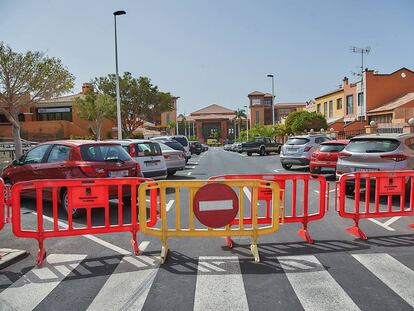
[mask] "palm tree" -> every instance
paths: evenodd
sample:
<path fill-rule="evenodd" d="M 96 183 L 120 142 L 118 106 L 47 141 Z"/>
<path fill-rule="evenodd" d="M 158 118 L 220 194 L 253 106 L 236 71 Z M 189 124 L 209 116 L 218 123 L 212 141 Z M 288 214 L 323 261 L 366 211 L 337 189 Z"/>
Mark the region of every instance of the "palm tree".
<path fill-rule="evenodd" d="M 244 109 L 238 109 L 234 111 L 235 114 L 234 121 L 237 121 L 238 127 L 238 131 L 240 137 L 240 131 L 241 123 L 242 119 L 246 119 L 247 118 L 246 113 Z"/>

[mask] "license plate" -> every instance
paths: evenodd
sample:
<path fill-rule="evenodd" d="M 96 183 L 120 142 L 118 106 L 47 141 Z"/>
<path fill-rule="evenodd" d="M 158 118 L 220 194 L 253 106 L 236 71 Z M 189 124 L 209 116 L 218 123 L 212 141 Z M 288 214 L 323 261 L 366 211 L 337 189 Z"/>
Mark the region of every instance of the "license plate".
<path fill-rule="evenodd" d="M 370 168 L 354 168 L 354 172 L 367 172 L 374 171 L 378 171 L 378 169 Z"/>
<path fill-rule="evenodd" d="M 119 171 L 110 171 L 109 173 L 109 177 L 127 177 L 128 175 L 128 170 L 121 170 Z"/>
<path fill-rule="evenodd" d="M 287 149 L 288 153 L 296 153 L 298 149 L 296 148 L 290 148 L 292 149 Z"/>
<path fill-rule="evenodd" d="M 158 164 L 158 162 L 147 162 L 146 165 L 147 167 L 151 167 L 159 165 Z"/>

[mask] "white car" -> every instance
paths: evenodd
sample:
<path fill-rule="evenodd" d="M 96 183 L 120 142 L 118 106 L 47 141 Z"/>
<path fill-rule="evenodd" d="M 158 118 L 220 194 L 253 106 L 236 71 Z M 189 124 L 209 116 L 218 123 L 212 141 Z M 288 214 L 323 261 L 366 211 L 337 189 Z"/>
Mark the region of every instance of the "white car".
<path fill-rule="evenodd" d="M 174 140 L 178 142 L 184 147 L 186 154 L 185 153 L 186 159 L 186 163 L 191 158 L 191 154 L 189 146 L 189 142 L 186 136 L 182 135 L 174 135 L 172 136 L 163 136 L 151 138 L 151 140 L 159 141 L 168 140 Z"/>
<path fill-rule="evenodd" d="M 148 140 L 138 139 L 126 139 L 124 140 L 113 140 L 113 142 L 119 143 L 130 155 L 140 165 L 142 174 L 147 178 L 158 179 L 166 179 L 167 175 L 167 169 L 165 161 L 160 146 L 157 142 Z"/>
<path fill-rule="evenodd" d="M 169 175 L 173 175 L 175 174 L 177 170 L 184 170 L 186 165 L 186 162 L 185 155 L 184 151 L 175 150 L 172 148 L 162 143 L 159 143 L 160 147 L 161 147 L 162 153 L 166 163 L 167 169 L 167 174 Z"/>

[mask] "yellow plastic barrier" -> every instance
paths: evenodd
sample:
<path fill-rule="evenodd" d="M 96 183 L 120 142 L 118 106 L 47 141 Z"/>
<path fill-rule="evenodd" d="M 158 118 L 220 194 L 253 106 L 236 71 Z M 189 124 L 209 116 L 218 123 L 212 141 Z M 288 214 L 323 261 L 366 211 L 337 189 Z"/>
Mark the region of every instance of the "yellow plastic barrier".
<path fill-rule="evenodd" d="M 171 237 L 216 237 L 247 236 L 251 237 L 251 250 L 256 262 L 260 261 L 257 245 L 257 236 L 274 233 L 279 229 L 280 188 L 276 182 L 259 180 L 230 180 L 210 181 L 202 180 L 180 181 L 174 181 L 158 181 L 150 183 L 146 182 L 140 185 L 139 190 L 139 215 L 140 231 L 145 234 L 157 236 L 161 238 L 162 245 L 161 256 L 161 263 L 165 261 L 168 252 L 167 239 Z M 228 213 L 228 211 L 219 210 L 221 201 L 213 200 L 208 199 L 202 202 L 198 201 L 201 196 L 196 194 L 203 192 L 205 198 L 206 190 L 214 187 L 229 188 L 233 191 L 236 197 L 232 202 L 232 206 L 238 205 L 238 211 L 234 210 L 236 218 L 237 214 L 238 224 L 233 223 L 230 227 L 231 220 L 228 224 L 218 228 L 214 228 L 203 225 L 200 216 L 195 215 L 195 211 L 199 213 L 201 203 L 205 206 L 209 205 L 212 211 L 207 211 L 213 221 L 220 218 L 220 212 Z M 258 197 L 259 189 L 267 188 L 271 190 L 273 198 L 277 198 L 272 201 L 271 212 L 272 222 L 265 225 L 258 225 Z M 152 203 L 146 201 L 146 195 L 148 190 L 156 188 L 158 192 L 160 207 L 160 218 L 159 223 L 152 227 L 147 226 L 146 222 L 147 216 L 147 205 Z M 166 196 L 167 188 L 169 192 L 174 194 L 175 204 L 175 208 L 171 212 L 175 211 L 175 215 L 170 216 L 170 223 L 167 217 Z M 188 196 L 188 208 L 186 204 L 183 205 L 188 209 L 188 226 L 182 228 L 182 221 L 187 220 L 187 216 L 182 218 L 183 213 L 181 208 L 182 198 L 184 190 L 187 190 Z M 244 195 L 245 187 L 249 188 L 252 194 L 252 202 L 245 205 L 245 199 Z M 216 198 L 226 191 L 207 191 L 208 196 Z M 247 217 L 251 218 L 251 223 L 247 224 L 243 220 Z M 244 209 L 248 204 L 250 212 L 248 216 Z M 171 227 L 171 223 L 175 223 L 175 227 Z M 199 209 L 194 208 L 195 203 Z M 228 200 L 223 202 L 231 202 Z"/>

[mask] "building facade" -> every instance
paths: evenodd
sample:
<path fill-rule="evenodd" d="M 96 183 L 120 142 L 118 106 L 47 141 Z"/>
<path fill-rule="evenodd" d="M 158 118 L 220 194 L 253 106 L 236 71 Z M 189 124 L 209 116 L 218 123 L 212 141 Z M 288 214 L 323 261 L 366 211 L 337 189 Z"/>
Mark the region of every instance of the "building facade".
<path fill-rule="evenodd" d="M 249 118 L 251 126 L 255 126 L 272 125 L 273 120 L 272 115 L 272 94 L 255 91 L 249 94 L 248 93 L 249 103 Z M 286 117 L 290 112 L 304 110 L 306 107 L 306 102 L 292 102 L 290 103 L 275 103 L 273 109 L 275 124 L 279 123 L 283 123 Z"/>
<path fill-rule="evenodd" d="M 336 121 L 344 117 L 344 90 L 342 87 L 340 88 L 322 95 L 315 98 L 315 103 L 316 109 L 315 111 L 324 115 L 327 120 L 328 124 Z"/>

